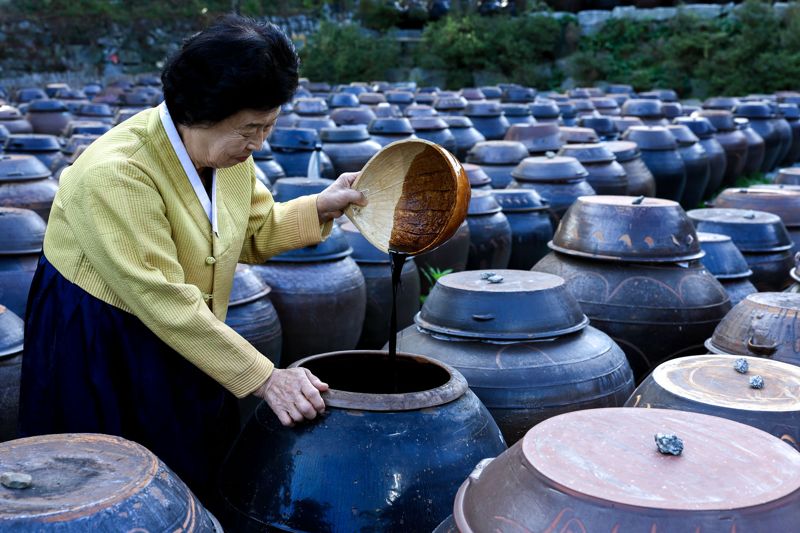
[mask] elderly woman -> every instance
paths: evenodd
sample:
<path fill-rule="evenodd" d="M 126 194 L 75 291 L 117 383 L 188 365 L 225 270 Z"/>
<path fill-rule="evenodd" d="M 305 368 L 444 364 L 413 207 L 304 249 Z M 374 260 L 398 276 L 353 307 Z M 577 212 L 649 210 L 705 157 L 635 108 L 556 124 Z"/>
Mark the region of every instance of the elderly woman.
<path fill-rule="evenodd" d="M 253 394 L 265 400 L 285 426 L 311 418 L 325 409 L 320 393 L 328 387 L 305 369 L 280 370 L 224 323 L 236 263 L 259 263 L 286 250 L 316 244 L 329 233 L 332 222 L 349 203 L 366 204 L 362 194 L 349 188 L 355 175 L 346 173 L 322 193 L 279 204 L 256 178 L 251 152 L 259 149 L 272 128 L 282 104 L 289 101 L 298 84 L 298 59 L 290 41 L 274 26 L 231 15 L 188 39 L 162 72 L 165 102 L 124 122 L 93 143 L 61 177 L 61 187 L 52 208 L 41 258 L 29 296 L 22 383 L 20 425 L 23 435 L 68 432 L 95 432 L 119 435 L 147 446 L 184 479 L 200 498 L 208 502 L 217 470 L 238 429 L 237 399 Z"/>

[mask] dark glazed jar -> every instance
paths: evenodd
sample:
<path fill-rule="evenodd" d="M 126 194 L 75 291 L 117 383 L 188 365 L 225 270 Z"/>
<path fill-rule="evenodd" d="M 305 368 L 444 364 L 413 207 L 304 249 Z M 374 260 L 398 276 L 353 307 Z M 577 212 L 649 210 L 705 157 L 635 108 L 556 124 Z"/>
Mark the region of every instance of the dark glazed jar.
<path fill-rule="evenodd" d="M 296 531 L 430 531 L 449 514 L 457 487 L 479 460 L 501 453 L 506 448 L 498 428 L 459 371 L 425 356 L 399 353 L 393 362 L 385 352 L 354 351 L 317 355 L 297 362 L 331 386 L 325 394 L 326 413 L 298 428 L 285 428 L 263 402 L 236 442 L 222 470 L 220 489 L 228 508 L 225 526 L 230 531 L 251 532 L 273 529 Z"/>
<path fill-rule="evenodd" d="M 760 171 L 767 172 L 773 169 L 779 161 L 778 159 L 782 152 L 782 135 L 778 130 L 773 120 L 773 114 L 768 104 L 761 102 L 743 102 L 736 107 L 735 112 L 737 117 L 747 118 L 750 122 L 751 128 L 763 138 L 765 143 L 765 156 Z"/>
<path fill-rule="evenodd" d="M 269 142 L 265 140 L 261 147 L 258 151 L 253 152 L 252 156 L 256 167 L 256 176 L 270 191 L 272 184 L 278 180 L 286 177 L 286 173 L 280 164 L 275 159 Z"/>
<path fill-rule="evenodd" d="M 561 119 L 559 106 L 557 105 L 555 101 L 548 99 L 538 99 L 529 105 L 532 114 L 536 121 L 546 123 L 550 122 L 559 123 Z"/>
<path fill-rule="evenodd" d="M 579 119 L 579 126 L 593 129 L 602 141 L 611 141 L 615 140 L 619 137 L 619 133 L 613 120 L 607 116 L 586 116 Z"/>
<path fill-rule="evenodd" d="M 0 305 L 0 392 L 0 442 L 8 441 L 15 438 L 17 434 L 21 368 L 23 352 L 24 325 L 23 320 L 4 306 Z"/>
<path fill-rule="evenodd" d="M 470 270 L 485 269 L 500 269 L 507 268 L 511 253 L 512 238 L 511 227 L 506 216 L 490 191 L 473 191 L 470 201 L 467 219 L 470 236 L 470 246 L 466 269 Z"/>
<path fill-rule="evenodd" d="M 7 155 L 0 155 L 0 207 L 15 207 L 32 210 L 47 222 L 52 204 L 58 189 L 58 183 L 51 179 L 51 174 L 47 167 L 36 158 L 29 155 Z"/>
<path fill-rule="evenodd" d="M 426 295 L 432 286 L 428 277 L 433 271 L 443 272 L 448 270 L 452 272 L 459 272 L 466 269 L 470 246 L 470 237 L 469 226 L 466 219 L 459 227 L 454 235 L 439 247 L 414 257 L 420 276 L 421 292 Z"/>
<path fill-rule="evenodd" d="M 796 103 L 788 103 L 784 104 L 779 104 L 779 108 L 792 131 L 792 141 L 789 150 L 784 158 L 780 163 L 781 166 L 788 166 L 793 164 L 800 159 L 800 109 Z"/>
<path fill-rule="evenodd" d="M 281 167 L 285 176 L 290 177 L 308 177 L 308 169 L 312 158 L 319 157 L 318 165 L 320 176 L 329 179 L 335 179 L 333 166 L 328 156 L 321 149 L 321 144 L 316 131 L 309 128 L 275 128 L 269 139 L 273 159 Z M 279 177 L 273 170 L 268 173 L 273 185 Z M 261 167 L 266 172 L 265 168 Z"/>
<path fill-rule="evenodd" d="M 116 436 L 84 433 L 48 435 L 19 439 L 0 444 L 0 470 L 31 475 L 32 480 L 29 488 L 16 489 L 0 486 L 0 531 L 49 531 L 68 532 L 91 531 L 179 531 L 187 533 L 215 533 L 221 531 L 219 524 L 183 482 L 151 452 L 139 444 Z"/>
<path fill-rule="evenodd" d="M 677 141 L 670 131 L 664 127 L 656 126 L 635 126 L 628 129 L 623 136 L 624 140 L 636 142 L 641 151 L 642 160 L 654 176 L 656 184 L 656 197 L 680 201 L 686 186 L 686 167 L 678 150 Z"/>
<path fill-rule="evenodd" d="M 658 99 L 640 99 L 628 99 L 622 106 L 622 115 L 636 117 L 640 119 L 646 126 L 666 126 L 668 123 L 664 114 L 662 101 Z"/>
<path fill-rule="evenodd" d="M 26 117 L 33 127 L 34 132 L 39 134 L 60 135 L 68 123 L 72 120 L 72 116 L 64 103 L 58 100 L 38 100 L 31 103 L 28 107 Z"/>
<path fill-rule="evenodd" d="M 408 118 L 403 117 L 383 118 L 376 118 L 368 125 L 368 132 L 370 133 L 372 140 L 376 142 L 382 147 L 399 140 L 415 138 L 414 130 Z"/>
<path fill-rule="evenodd" d="M 781 141 L 779 154 L 775 164 L 774 168 L 782 164 L 793 144 L 793 134 L 792 127 L 785 117 L 782 109 L 777 103 L 769 102 L 768 104 L 772 113 L 772 117 L 771 121 L 779 135 Z"/>
<path fill-rule="evenodd" d="M 724 149 L 726 156 L 726 169 L 720 187 L 731 187 L 743 173 L 748 151 L 747 137 L 737 127 L 732 112 L 720 110 L 702 110 L 699 115 L 708 119 L 716 131 L 715 136 Z"/>
<path fill-rule="evenodd" d="M 501 107 L 504 115 L 510 125 L 517 124 L 533 124 L 535 121 L 527 104 L 519 103 L 503 103 Z"/>
<path fill-rule="evenodd" d="M 24 318 L 29 290 L 42 248 L 46 226 L 45 222 L 35 212 L 25 209 L 0 207 L 0 302 L 16 315 Z"/>
<path fill-rule="evenodd" d="M 506 133 L 505 140 L 520 142 L 524 145 L 528 151 L 529 155 L 544 155 L 548 152 L 556 152 L 564 145 L 559 126 L 554 123 L 542 123 L 540 124 L 522 124 L 512 125 Z"/>
<path fill-rule="evenodd" d="M 510 125 L 508 120 L 504 116 L 500 103 L 483 101 L 481 102 L 470 102 L 463 113 L 472 121 L 474 127 L 488 140 L 499 140 L 503 139 Z"/>
<path fill-rule="evenodd" d="M 655 179 L 650 171 L 641 159 L 641 153 L 636 143 L 628 141 L 611 141 L 606 143 L 606 147 L 615 155 L 618 163 L 622 166 L 626 173 L 628 181 L 628 186 L 626 194 L 630 196 L 642 196 L 651 197 L 655 196 Z"/>
<path fill-rule="evenodd" d="M 397 105 L 401 111 L 404 111 L 406 107 L 414 103 L 414 93 L 407 91 L 389 91 L 385 93 L 387 103 Z"/>
<path fill-rule="evenodd" d="M 452 153 L 456 150 L 456 142 L 455 138 L 449 129 L 446 122 L 442 118 L 434 116 L 424 116 L 420 117 L 414 117 L 410 119 L 415 135 L 419 138 L 431 141 L 441 146 L 446 150 Z"/>
<path fill-rule="evenodd" d="M 743 171 L 744 176 L 749 176 L 759 172 L 764 160 L 765 154 L 765 143 L 763 139 L 750 125 L 749 119 L 743 118 L 735 118 L 737 126 L 747 139 L 748 145 L 747 153 Z"/>
<path fill-rule="evenodd" d="M 322 128 L 320 135 L 323 144 L 322 148 L 332 162 L 334 173 L 337 176 L 345 172 L 357 172 L 361 170 L 368 160 L 380 150 L 381 146 L 376 142 L 372 140 L 365 126 L 359 125 L 357 126 L 348 126 L 337 128 Z"/>
<path fill-rule="evenodd" d="M 477 143 L 469 152 L 467 156 L 467 162 L 480 165 L 492 180 L 492 187 L 496 189 L 506 188 L 512 181 L 511 171 L 528 155 L 528 151 L 522 143 L 514 141 L 486 141 Z"/>
<path fill-rule="evenodd" d="M 700 144 L 706 152 L 709 158 L 709 165 L 710 169 L 708 185 L 703 195 L 703 199 L 709 199 L 718 191 L 722 183 L 727 167 L 727 156 L 725 150 L 716 138 L 715 134 L 716 130 L 705 117 L 694 116 L 692 117 L 680 117 L 675 119 L 675 124 L 687 126 L 698 138 Z"/>
<path fill-rule="evenodd" d="M 472 122 L 468 117 L 456 116 L 443 116 L 441 120 L 444 120 L 455 140 L 455 149 L 453 153 L 460 161 L 465 162 L 469 151 L 473 146 L 479 142 L 484 142 L 486 139 L 478 130 L 474 128 Z"/>
<path fill-rule="evenodd" d="M 626 195 L 628 188 L 628 179 L 624 168 L 616 160 L 615 156 L 603 142 L 598 144 L 574 144 L 564 146 L 558 155 L 576 158 L 588 172 L 586 179 L 598 195 Z"/>
<path fill-rule="evenodd" d="M 733 307 L 748 295 L 758 291 L 749 280 L 752 275 L 752 271 L 749 267 L 746 260 L 729 236 L 715 233 L 698 232 L 697 234 L 703 251 L 705 255 L 701 260 L 703 264 L 716 279 L 722 284 L 729 296 Z"/>
<path fill-rule="evenodd" d="M 586 180 L 588 173 L 577 159 L 570 157 L 560 157 L 552 154 L 546 157 L 527 157 L 512 172 L 514 181 L 509 188 L 530 188 L 536 190 L 557 217 L 561 217 L 566 211 L 579 197 L 584 196 L 594 195 L 595 191 Z"/>
<path fill-rule="evenodd" d="M 415 319 L 416 324 L 398 334 L 398 349 L 428 356 L 452 366 L 464 374 L 470 387 L 487 407 L 509 443 L 515 443 L 534 425 L 555 415 L 574 410 L 622 405 L 633 390 L 633 375 L 622 350 L 605 334 L 587 325 L 587 319 L 567 290 L 562 279 L 548 274 L 515 270 L 471 271 L 449 275 L 440 279 Z"/>
<path fill-rule="evenodd" d="M 701 202 L 710 178 L 710 160 L 705 150 L 699 142 L 698 138 L 686 125 L 671 125 L 667 127 L 678 143 L 678 150 L 686 168 L 686 185 L 680 200 L 681 205 L 686 209 L 701 207 Z"/>
<path fill-rule="evenodd" d="M 389 328 L 392 304 L 391 258 L 368 242 L 352 223 L 348 222 L 340 226 L 353 251 L 352 256 L 363 274 L 366 284 L 367 302 L 364 322 L 361 335 L 357 345 L 358 349 L 379 349 L 389 341 Z M 418 312 L 420 304 L 420 283 L 419 274 L 413 258 L 409 257 L 404 263 L 397 295 L 397 324 L 398 330 L 413 324 L 414 315 Z"/>
<path fill-rule="evenodd" d="M 12 134 L 6 142 L 5 151 L 8 154 L 14 154 L 31 155 L 38 159 L 49 169 L 61 156 L 61 146 L 56 135 L 34 134 Z"/>
<path fill-rule="evenodd" d="M 495 190 L 493 195 L 507 218 L 511 228 L 511 253 L 507 268 L 521 270 L 530 270 L 532 266 L 549 252 L 547 244 L 552 238 L 555 228 L 554 218 L 547 204 L 534 189 L 517 189 Z"/>

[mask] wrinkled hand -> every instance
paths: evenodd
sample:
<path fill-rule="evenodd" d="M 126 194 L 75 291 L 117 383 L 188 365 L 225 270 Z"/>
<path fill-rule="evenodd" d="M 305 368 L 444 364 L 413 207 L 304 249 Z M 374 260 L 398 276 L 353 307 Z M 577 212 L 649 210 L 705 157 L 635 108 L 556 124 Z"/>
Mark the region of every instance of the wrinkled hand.
<path fill-rule="evenodd" d="M 320 393 L 328 390 L 328 385 L 322 382 L 308 370 L 304 368 L 279 369 L 275 368 L 270 377 L 253 394 L 266 401 L 284 426 L 291 426 L 306 419 L 311 420 L 326 409 Z"/>
<path fill-rule="evenodd" d="M 353 183 L 357 177 L 359 173 L 342 173 L 336 181 L 319 194 L 316 202 L 320 223 L 324 223 L 335 218 L 342 216 L 344 209 L 351 204 L 355 204 L 363 207 L 367 205 L 367 199 L 362 193 L 351 188 Z"/>

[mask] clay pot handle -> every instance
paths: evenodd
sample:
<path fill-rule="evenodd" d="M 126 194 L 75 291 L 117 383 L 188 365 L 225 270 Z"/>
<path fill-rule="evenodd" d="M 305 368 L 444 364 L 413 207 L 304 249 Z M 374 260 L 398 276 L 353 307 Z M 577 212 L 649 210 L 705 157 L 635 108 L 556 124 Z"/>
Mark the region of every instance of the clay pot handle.
<path fill-rule="evenodd" d="M 769 356 L 773 355 L 777 350 L 777 343 L 766 345 L 767 344 L 762 345 L 754 343 L 754 336 L 751 335 L 747 342 L 747 347 L 750 352 L 758 355 Z"/>

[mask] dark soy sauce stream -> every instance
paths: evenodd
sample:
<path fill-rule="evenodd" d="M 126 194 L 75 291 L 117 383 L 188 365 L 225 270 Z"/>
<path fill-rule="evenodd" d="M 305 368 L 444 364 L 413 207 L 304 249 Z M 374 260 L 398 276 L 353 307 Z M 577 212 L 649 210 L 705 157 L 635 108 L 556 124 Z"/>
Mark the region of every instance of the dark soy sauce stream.
<path fill-rule="evenodd" d="M 389 252 L 391 260 L 392 296 L 392 307 L 390 320 L 389 339 L 389 358 L 392 375 L 392 382 L 393 394 L 398 392 L 396 361 L 397 331 L 397 295 L 400 284 L 403 267 L 408 255 L 404 253 L 391 250 Z"/>

